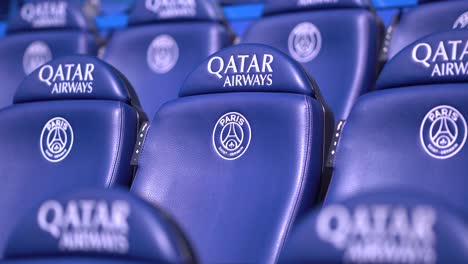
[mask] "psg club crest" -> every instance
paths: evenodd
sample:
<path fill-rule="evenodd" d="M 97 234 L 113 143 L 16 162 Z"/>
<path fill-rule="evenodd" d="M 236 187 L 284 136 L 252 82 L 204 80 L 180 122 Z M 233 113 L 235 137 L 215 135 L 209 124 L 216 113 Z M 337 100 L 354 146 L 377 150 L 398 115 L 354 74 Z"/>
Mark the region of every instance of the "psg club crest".
<path fill-rule="evenodd" d="M 176 64 L 178 60 L 179 56 L 179 48 L 174 38 L 168 35 L 164 34 L 156 37 L 151 43 L 148 48 L 147 53 L 147 63 L 150 69 L 154 72 L 160 74 L 164 74 L 170 71 Z"/>
<path fill-rule="evenodd" d="M 420 135 L 421 143 L 425 151 L 431 156 L 438 159 L 447 159 L 457 154 L 463 147 L 465 143 L 467 135 L 467 125 L 464 117 L 458 110 L 453 107 L 447 105 L 443 105 L 434 108 L 428 112 L 422 122 L 420 130 Z"/>
<path fill-rule="evenodd" d="M 302 63 L 306 63 L 312 61 L 319 53 L 321 49 L 322 43 L 322 37 L 320 32 L 318 28 L 313 24 L 309 22 L 304 22 L 295 26 L 291 32 L 289 36 L 288 43 L 288 47 L 290 55 L 297 61 Z"/>
<path fill-rule="evenodd" d="M 225 160 L 234 160 L 240 158 L 247 150 L 250 144 L 251 136 L 251 128 L 249 123 L 245 117 L 241 114 L 236 112 L 231 112 L 223 115 L 217 122 L 213 131 L 213 145 L 218 155 Z"/>
<path fill-rule="evenodd" d="M 43 128 L 40 139 L 40 146 L 42 154 L 47 161 L 54 162 L 59 162 L 66 158 L 72 148 L 73 144 L 73 130 L 69 122 L 65 119 L 61 117 L 55 117 L 47 122 Z"/>

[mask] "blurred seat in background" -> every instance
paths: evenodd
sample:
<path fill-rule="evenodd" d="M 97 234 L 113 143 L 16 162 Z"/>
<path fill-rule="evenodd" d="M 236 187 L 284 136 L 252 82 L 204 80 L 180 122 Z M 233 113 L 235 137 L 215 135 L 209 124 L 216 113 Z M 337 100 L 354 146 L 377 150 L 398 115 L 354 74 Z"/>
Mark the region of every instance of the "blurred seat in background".
<path fill-rule="evenodd" d="M 196 0 L 194 1 L 180 1 L 179 5 L 174 5 L 170 2 L 148 1 L 137 1 L 129 16 L 129 28 L 115 32 L 105 50 L 103 58 L 122 72 L 129 80 L 135 88 L 145 111 L 151 119 L 162 104 L 177 97 L 180 88 L 187 75 L 208 56 L 231 43 L 233 38 L 223 19 L 221 10 L 213 0 Z"/>
<path fill-rule="evenodd" d="M 12 100 L 16 89 L 24 78 L 35 69 L 54 58 L 66 55 L 77 54 L 96 54 L 97 48 L 94 35 L 91 31 L 93 26 L 84 15 L 81 10 L 81 6 L 64 1 L 52 1 L 36 0 L 25 3 L 18 9 L 18 13 L 11 15 L 8 24 L 8 28 L 7 35 L 0 39 L 0 80 L 2 80 L 2 86 L 0 90 L 0 108 L 7 106 L 12 104 Z"/>
<path fill-rule="evenodd" d="M 271 0 L 265 2 L 264 17 L 253 23 L 242 38 L 242 42 L 249 43 L 262 43 L 278 48 L 300 62 L 308 72 L 317 81 L 325 100 L 335 115 L 335 121 L 346 119 L 358 96 L 373 89 L 378 69 L 378 59 L 384 31 L 383 24 L 366 1 L 354 0 L 326 1 L 305 1 Z"/>
<path fill-rule="evenodd" d="M 44 201 L 38 201 L 18 223 L 15 230 L 8 240 L 5 258 L 1 263 L 8 264 L 37 264 L 41 263 L 62 264 L 146 264 L 163 263 L 168 264 L 195 263 L 194 255 L 183 234 L 175 224 L 165 213 L 124 191 L 97 189 L 82 191 L 74 191 L 70 194 L 55 195 Z"/>
<path fill-rule="evenodd" d="M 442 1 L 430 0 L 420 0 L 419 3 L 422 4 L 412 8 L 403 9 L 400 15 L 399 20 L 395 26 L 390 43 L 388 55 L 390 59 L 407 46 L 419 39 L 433 33 L 455 29 L 468 29 L 468 1 L 460 0 L 446 0 Z"/>
<path fill-rule="evenodd" d="M 295 226 L 283 250 L 279 263 L 309 263 L 313 264 L 328 263 L 462 263 L 468 258 L 468 248 L 466 244 L 466 238 L 468 234 L 465 217 L 442 202 L 429 196 L 414 191 L 408 192 L 397 189 L 391 190 L 380 190 L 375 193 L 359 194 L 344 200 L 334 202 L 312 212 Z"/>

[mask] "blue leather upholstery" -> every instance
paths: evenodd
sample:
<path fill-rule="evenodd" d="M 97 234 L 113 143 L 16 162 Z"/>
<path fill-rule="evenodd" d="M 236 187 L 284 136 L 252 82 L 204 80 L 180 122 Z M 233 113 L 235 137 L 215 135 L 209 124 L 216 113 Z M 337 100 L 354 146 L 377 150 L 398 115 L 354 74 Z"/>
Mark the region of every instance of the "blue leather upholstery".
<path fill-rule="evenodd" d="M 41 0 L 36 0 L 25 4 L 19 9 L 17 14 L 12 15 L 8 24 L 8 29 L 7 36 L 0 39 L 0 80 L 2 80 L 2 84 L 0 96 L 0 108 L 11 105 L 14 93 L 16 89 L 25 76 L 41 65 L 50 60 L 61 56 L 75 54 L 95 54 L 97 49 L 94 37 L 89 30 L 93 26 L 89 24 L 79 8 L 68 1 L 63 1 L 51 0 L 47 1 Z"/>
<path fill-rule="evenodd" d="M 445 204 L 435 199 L 416 192 L 403 192 L 399 190 L 385 190 L 377 193 L 361 194 L 346 200 L 334 202 L 321 208 L 302 219 L 291 234 L 282 253 L 280 263 L 419 263 L 462 263 L 468 259 L 468 248 L 466 241 L 468 230 L 463 216 Z"/>
<path fill-rule="evenodd" d="M 389 58 L 393 57 L 406 46 L 417 40 L 430 34 L 453 29 L 468 29 L 468 1 L 459 0 L 455 1 L 446 1 L 425 1 L 432 3 L 423 4 L 414 8 L 404 10 L 401 15 L 399 23 L 395 26 L 389 49 Z"/>
<path fill-rule="evenodd" d="M 52 197 L 35 205 L 23 219 L 17 223 L 16 228 L 8 240 L 3 263 L 8 264 L 27 264 L 54 263 L 60 264 L 83 263 L 120 263 L 124 264 L 151 263 L 194 263 L 194 257 L 188 244 L 182 233 L 172 220 L 167 217 L 165 213 L 124 191 L 96 189 Z"/>
<path fill-rule="evenodd" d="M 265 3 L 264 17 L 250 26 L 241 42 L 248 43 L 262 43 L 278 48 L 298 60 L 317 82 L 327 103 L 335 115 L 335 120 L 346 119 L 358 96 L 372 89 L 376 77 L 378 62 L 378 55 L 383 29 L 381 22 L 374 13 L 370 11 L 368 1 L 356 0 L 322 1 L 306 1 L 270 0 Z"/>
<path fill-rule="evenodd" d="M 290 226 L 301 212 L 315 200 L 319 184 L 323 157 L 324 124 L 333 122 L 324 113 L 324 108 L 314 94 L 320 93 L 302 68 L 280 51 L 260 44 L 242 44 L 225 49 L 205 60 L 187 79 L 181 90 L 181 98 L 166 104 L 158 111 L 149 129 L 138 164 L 138 169 L 131 190 L 168 211 L 187 233 L 202 263 L 268 263 L 276 260 Z"/>
<path fill-rule="evenodd" d="M 369 192 L 384 188 L 418 190 L 430 194 L 467 214 L 468 212 L 466 187 L 468 182 L 465 171 L 468 150 L 465 144 L 467 133 L 466 119 L 468 112 L 466 85 L 468 81 L 467 31 L 450 31 L 432 35 L 417 41 L 406 48 L 389 62 L 383 70 L 377 84 L 378 88 L 385 89 L 363 96 L 355 106 L 343 129 L 336 153 L 333 176 L 326 200 L 331 202 L 363 192 Z"/>
<path fill-rule="evenodd" d="M 18 89 L 14 104 L 0 111 L 0 148 L 2 183 L 0 190 L 0 210 L 9 214 L 0 218 L 0 256 L 6 235 L 18 219 L 31 204 L 56 193 L 81 188 L 95 187 L 128 186 L 132 176 L 131 155 L 135 144 L 140 116 L 137 112 L 137 101 L 132 96 L 132 89 L 116 70 L 94 57 L 75 55 L 54 60 L 29 75 Z"/>
<path fill-rule="evenodd" d="M 169 1 L 137 1 L 129 17 L 129 28 L 114 33 L 104 53 L 104 59 L 121 71 L 130 81 L 135 88 L 142 104 L 144 110 L 151 119 L 162 104 L 177 97 L 180 88 L 187 75 L 192 71 L 207 57 L 222 48 L 230 44 L 231 36 L 223 21 L 222 12 L 212 0 L 196 0 L 194 1 L 178 1 L 179 5 L 174 5 Z M 154 5 L 145 5 L 150 2 L 154 2 Z"/>

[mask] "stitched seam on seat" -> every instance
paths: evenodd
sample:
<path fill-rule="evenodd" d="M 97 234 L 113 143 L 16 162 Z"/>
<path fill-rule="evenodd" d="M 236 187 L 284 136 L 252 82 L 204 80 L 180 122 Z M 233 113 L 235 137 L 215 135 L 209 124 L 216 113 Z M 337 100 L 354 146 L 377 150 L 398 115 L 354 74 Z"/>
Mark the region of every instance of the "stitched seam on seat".
<path fill-rule="evenodd" d="M 141 163 L 140 165 L 141 158 L 143 154 L 146 149 L 147 144 L 150 144 L 146 142 L 149 135 L 151 127 L 152 129 L 152 124 L 154 120 L 159 119 L 159 111 L 157 111 L 152 121 L 150 123 L 148 120 L 148 127 L 146 131 L 145 135 L 142 142 L 142 146 L 140 150 L 140 153 L 138 157 L 138 161 L 136 165 L 138 168 L 138 170 L 141 170 Z M 136 177 L 138 174 L 138 172 L 133 175 L 132 183 L 131 181 L 130 186 L 130 190 L 134 189 L 133 188 L 133 184 L 135 181 Z M 140 131 L 140 129 L 138 129 L 137 136 L 139 135 Z"/>
<path fill-rule="evenodd" d="M 336 142 L 337 145 L 336 145 L 334 158 L 333 163 L 333 169 L 335 168 L 336 160 L 337 162 L 338 153 L 340 153 L 340 149 L 343 149 L 339 147 L 343 137 L 344 128 L 347 122 L 344 120 L 342 125 L 339 137 L 337 141 Z M 333 143 L 334 142 L 330 143 L 333 144 Z"/>
<path fill-rule="evenodd" d="M 142 147 L 140 151 L 140 157 L 143 155 L 144 151 L 145 151 L 147 144 L 147 139 L 149 135 L 150 129 L 152 128 L 152 124 L 154 120 L 159 120 L 160 118 L 159 112 L 158 110 L 155 114 L 154 118 L 148 123 L 148 127 L 146 131 L 146 134 L 144 138 L 142 143 Z M 137 165 L 140 166 L 140 164 Z M 140 162 L 140 158 L 139 159 Z"/>
<path fill-rule="evenodd" d="M 310 148 L 312 124 L 311 125 L 312 113 L 310 103 L 307 96 L 303 96 L 305 100 L 306 114 L 306 127 L 307 125 L 306 133 L 306 141 L 305 148 L 304 165 L 301 175 L 300 185 L 299 190 L 295 192 L 294 199 L 294 206 L 292 210 L 292 216 L 288 222 L 286 231 L 283 238 L 281 242 L 280 250 L 277 252 L 282 252 L 283 247 L 285 242 L 296 219 L 300 198 L 304 190 L 304 184 L 305 176 L 308 170 L 309 164 Z M 275 258 L 275 263 L 278 262 L 279 254 Z"/>
<path fill-rule="evenodd" d="M 118 130 L 119 132 L 117 140 L 117 145 L 115 149 L 115 152 L 113 160 L 112 172 L 110 180 L 108 182 L 106 187 L 108 188 L 110 187 L 112 183 L 114 183 L 116 177 L 117 171 L 116 167 L 118 166 L 118 159 L 119 161 L 121 155 L 120 154 L 122 137 L 123 123 L 123 109 L 122 104 L 123 103 L 119 102 L 119 113 L 118 111 L 119 117 L 119 125 Z"/>

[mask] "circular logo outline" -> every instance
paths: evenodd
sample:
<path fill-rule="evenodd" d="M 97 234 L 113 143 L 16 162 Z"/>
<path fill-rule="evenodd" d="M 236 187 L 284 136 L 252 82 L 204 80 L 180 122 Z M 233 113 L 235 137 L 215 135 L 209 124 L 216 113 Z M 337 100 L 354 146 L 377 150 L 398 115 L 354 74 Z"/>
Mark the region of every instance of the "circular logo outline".
<path fill-rule="evenodd" d="M 162 34 L 155 37 L 152 41 L 148 47 L 147 52 L 147 64 L 152 71 L 158 74 L 164 74 L 170 72 L 174 68 L 178 61 L 180 53 L 179 47 L 175 39 L 171 36 L 167 34 Z M 163 58 L 163 64 L 159 61 L 161 57 L 161 53 L 162 48 L 169 50 L 165 55 L 170 59 Z M 172 47 L 166 48 L 171 45 Z M 162 46 L 167 46 L 163 48 Z M 169 54 L 169 56 L 166 55 Z"/>
<path fill-rule="evenodd" d="M 74 133 L 71 125 L 65 118 L 61 117 L 55 117 L 47 121 L 42 130 L 40 138 L 40 146 L 41 152 L 44 158 L 50 162 L 56 163 L 61 161 L 65 159 L 69 154 L 73 146 L 74 138 Z M 58 146 L 62 149 L 56 150 L 51 149 L 54 145 L 54 140 L 55 139 L 50 140 L 51 133 L 52 135 L 52 130 L 48 131 L 47 138 L 46 146 L 48 151 L 49 151 L 53 154 L 57 154 L 65 150 L 64 154 L 57 159 L 53 159 L 47 155 L 46 150 L 44 150 L 44 135 L 46 131 L 49 124 L 56 121 L 56 120 L 60 120 L 67 124 L 67 129 L 70 135 L 68 138 L 66 131 L 63 131 L 65 136 L 65 142 L 61 144 L 64 146 Z M 55 133 L 54 139 L 58 135 L 57 134 L 56 129 L 64 130 L 60 128 L 53 128 Z"/>
<path fill-rule="evenodd" d="M 288 39 L 288 47 L 289 53 L 293 58 L 299 62 L 303 63 L 307 63 L 315 59 L 319 54 L 321 50 L 322 46 L 322 36 L 320 31 L 317 26 L 310 22 L 302 22 L 297 24 L 290 33 Z M 304 40 L 304 37 L 298 40 L 297 37 L 305 35 L 306 33 L 309 37 L 310 41 L 309 46 L 315 46 L 310 51 L 306 50 L 301 52 L 305 54 L 299 54 L 298 51 L 297 46 L 301 46 L 300 40 Z"/>
<path fill-rule="evenodd" d="M 229 112 L 222 115 L 217 121 L 214 127 L 212 135 L 212 143 L 215 150 L 218 155 L 225 160 L 235 160 L 239 158 L 244 155 L 248 148 L 249 148 L 252 136 L 250 123 L 248 121 L 245 116 L 237 112 Z M 218 128 L 220 127 L 220 123 L 227 115 L 237 115 L 241 117 L 244 121 L 244 126 L 246 127 L 248 138 L 246 145 L 245 142 L 246 134 L 244 130 L 245 129 L 241 129 L 242 133 L 242 138 L 234 149 L 230 150 L 226 146 L 231 140 L 227 140 L 228 136 L 224 141 L 222 138 L 223 133 L 230 123 L 240 126 L 240 125 L 234 122 L 226 123 L 222 128 L 219 134 L 219 139 L 220 143 L 216 142 Z M 245 145 L 244 149 L 235 156 L 230 158 L 225 156 L 219 151 L 218 147 L 222 147 L 225 151 L 236 151 L 243 145 Z M 229 126 L 231 131 L 232 127 L 233 126 Z"/>
<path fill-rule="evenodd" d="M 45 64 L 53 59 L 52 51 L 46 42 L 42 41 L 32 41 L 26 48 L 23 55 L 23 70 L 26 75 L 28 75 L 41 66 Z M 37 57 L 41 57 L 42 60 L 38 63 Z M 33 64 L 33 58 L 36 58 L 36 62 L 35 60 Z"/>
<path fill-rule="evenodd" d="M 424 149 L 427 154 L 434 158 L 439 159 L 447 159 L 452 157 L 459 153 L 464 146 L 465 145 L 468 133 L 468 127 L 465 119 L 458 109 L 448 105 L 441 105 L 433 108 L 426 114 L 421 123 L 420 128 L 420 142 Z M 464 133 L 462 141 L 456 149 L 449 154 L 443 156 L 433 153 L 427 146 L 424 135 L 426 122 L 428 121 L 430 114 L 437 110 L 441 109 L 443 108 L 447 108 L 458 114 L 458 118 L 463 124 Z M 433 141 L 435 140 L 432 135 L 432 131 L 436 122 L 443 118 L 448 118 L 446 117 L 440 117 L 433 120 L 429 128 L 429 135 L 431 143 L 439 147 L 439 143 Z M 454 138 L 451 143 L 446 146 L 441 146 L 440 148 L 441 150 L 448 149 L 456 143 L 459 136 L 459 128 L 456 124 L 456 132 Z"/>
<path fill-rule="evenodd" d="M 452 29 L 463 29 L 468 28 L 468 11 L 465 12 L 457 18 L 452 27 Z"/>

